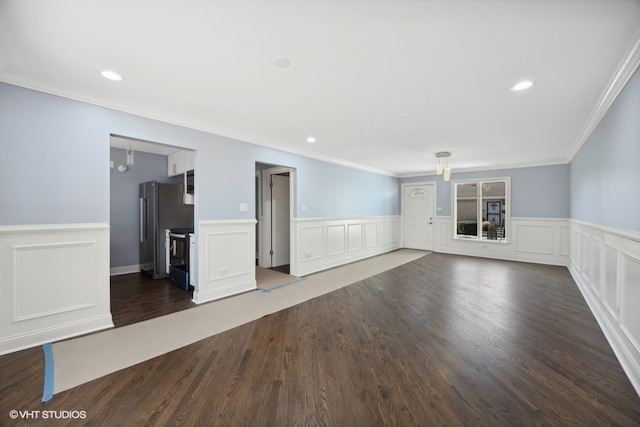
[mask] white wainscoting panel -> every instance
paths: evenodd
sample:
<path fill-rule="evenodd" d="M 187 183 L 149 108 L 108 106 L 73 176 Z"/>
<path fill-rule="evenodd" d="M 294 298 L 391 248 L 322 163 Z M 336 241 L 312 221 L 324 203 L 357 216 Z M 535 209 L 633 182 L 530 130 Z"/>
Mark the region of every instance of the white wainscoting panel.
<path fill-rule="evenodd" d="M 614 319 L 618 319 L 619 313 L 618 290 L 617 282 L 618 258 L 617 249 L 607 244 L 603 244 L 603 264 L 604 276 L 601 289 L 602 302 Z"/>
<path fill-rule="evenodd" d="M 324 247 L 325 237 L 324 239 L 325 227 L 322 225 L 314 224 L 312 225 L 302 225 L 297 229 L 299 233 L 300 241 L 305 242 L 304 249 L 300 257 L 309 261 L 322 259 L 325 255 L 324 252 Z M 294 256 L 295 252 L 293 252 Z"/>
<path fill-rule="evenodd" d="M 365 231 L 365 248 L 367 249 L 372 248 L 378 245 L 378 223 L 375 222 L 371 223 L 364 223 Z"/>
<path fill-rule="evenodd" d="M 627 335 L 637 351 L 640 351 L 640 259 L 630 254 L 622 253 L 622 268 L 623 272 L 622 279 L 622 291 L 620 307 L 620 324 L 623 330 Z"/>
<path fill-rule="evenodd" d="M 292 275 L 301 276 L 305 275 L 394 250 L 400 248 L 400 216 L 385 216 L 380 217 L 313 219 L 293 219 L 293 226 L 292 253 L 290 270 Z"/>
<path fill-rule="evenodd" d="M 570 254 L 570 245 L 571 241 L 570 236 L 570 227 L 565 225 L 560 227 L 560 248 L 559 255 L 563 256 L 568 258 Z"/>
<path fill-rule="evenodd" d="M 569 221 L 565 219 L 531 218 L 511 218 L 507 228 L 508 243 L 503 243 L 495 241 L 462 239 L 454 239 L 454 222 L 452 216 L 440 216 L 436 218 L 437 233 L 435 250 L 436 252 L 510 260 L 564 266 L 568 265 L 570 242 Z"/>
<path fill-rule="evenodd" d="M 327 255 L 330 256 L 343 255 L 346 250 L 346 242 L 345 238 L 346 224 L 332 224 L 327 226 L 326 230 L 327 234 L 326 246 L 327 244 Z"/>
<path fill-rule="evenodd" d="M 22 321 L 95 306 L 97 302 L 97 288 L 84 285 L 88 283 L 96 283 L 96 241 L 74 241 L 65 243 L 16 245 L 12 246 L 13 270 L 12 290 L 14 306 L 14 316 L 13 321 Z M 48 280 L 48 276 L 63 278 L 54 288 L 43 284 Z"/>
<path fill-rule="evenodd" d="M 113 326 L 110 309 L 109 258 L 109 226 L 105 224 L 66 224 L 60 225 L 0 226 L 0 287 L 3 297 L 0 301 L 0 354 L 6 353 L 95 331 Z"/>
<path fill-rule="evenodd" d="M 631 382 L 640 396 L 640 233 L 632 231 L 613 228 L 571 220 L 571 240 L 572 244 L 569 269 Z"/>
<path fill-rule="evenodd" d="M 400 241 L 401 229 L 400 219 L 397 221 L 385 221 L 380 223 L 381 232 L 380 239 L 380 243 L 383 245 L 387 245 L 392 244 Z"/>
<path fill-rule="evenodd" d="M 449 241 L 453 239 L 453 222 L 452 217 L 436 217 L 436 226 L 437 234 L 435 247 L 437 252 L 447 252 L 446 247 Z"/>
<path fill-rule="evenodd" d="M 541 225 L 516 224 L 515 228 L 516 234 L 514 239 L 516 242 L 516 252 L 523 252 L 548 255 L 553 255 L 553 248 L 554 244 L 553 233 L 553 226 L 547 224 Z"/>
<path fill-rule="evenodd" d="M 255 270 L 255 247 L 256 243 L 255 228 L 256 220 L 226 220 L 222 221 L 201 221 L 198 225 L 198 230 L 196 234 L 198 249 L 198 279 L 194 284 L 194 294 L 193 301 L 199 304 L 255 289 L 256 289 Z"/>
<path fill-rule="evenodd" d="M 349 224 L 347 228 L 348 242 L 348 251 L 351 252 L 358 251 L 363 249 L 363 224 Z"/>

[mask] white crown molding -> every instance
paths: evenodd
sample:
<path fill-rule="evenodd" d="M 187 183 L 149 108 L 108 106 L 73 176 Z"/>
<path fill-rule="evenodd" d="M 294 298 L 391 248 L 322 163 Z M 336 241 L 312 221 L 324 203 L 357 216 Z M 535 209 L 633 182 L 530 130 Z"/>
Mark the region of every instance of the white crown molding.
<path fill-rule="evenodd" d="M 587 119 L 571 148 L 567 156 L 567 161 L 571 162 L 587 140 L 632 76 L 640 64 L 640 27 L 638 27 L 630 43 L 616 72 Z"/>
<path fill-rule="evenodd" d="M 272 141 L 250 134 L 231 129 L 220 127 L 204 122 L 162 112 L 162 113 L 147 109 L 133 106 L 129 104 L 110 100 L 105 100 L 79 94 L 36 82 L 16 76 L 0 74 L 0 81 L 8 84 L 90 104 L 151 119 L 236 140 L 242 142 L 269 148 L 321 161 L 388 176 L 397 177 L 395 173 L 387 170 L 379 169 L 333 157 L 282 146 Z"/>

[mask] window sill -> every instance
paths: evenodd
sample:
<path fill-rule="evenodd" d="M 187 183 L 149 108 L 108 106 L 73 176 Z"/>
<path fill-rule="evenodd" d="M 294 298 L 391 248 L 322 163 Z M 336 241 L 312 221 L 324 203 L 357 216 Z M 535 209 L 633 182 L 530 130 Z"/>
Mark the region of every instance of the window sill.
<path fill-rule="evenodd" d="M 479 239 L 476 237 L 470 237 L 454 236 L 454 240 L 457 241 L 474 242 L 484 244 L 485 244 L 505 245 L 511 243 L 506 239 L 499 239 L 495 240 L 491 239 L 492 240 L 486 239 Z"/>

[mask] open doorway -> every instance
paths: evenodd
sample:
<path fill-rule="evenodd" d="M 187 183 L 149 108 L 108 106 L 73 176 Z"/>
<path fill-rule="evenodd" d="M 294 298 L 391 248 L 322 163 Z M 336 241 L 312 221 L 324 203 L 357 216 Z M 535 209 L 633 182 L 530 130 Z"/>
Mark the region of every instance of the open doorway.
<path fill-rule="evenodd" d="M 256 163 L 256 240 L 256 258 L 258 267 L 272 269 L 289 275 L 291 260 L 291 228 L 293 185 L 293 169 L 287 167 Z"/>
<path fill-rule="evenodd" d="M 194 306 L 192 291 L 175 285 L 168 272 L 167 259 L 172 265 L 196 256 L 188 253 L 189 247 L 177 240 L 175 254 L 169 250 L 165 229 L 179 229 L 192 231 L 194 227 L 194 208 L 193 185 L 195 151 L 182 148 L 118 135 L 110 135 L 110 256 L 111 310 L 114 322 L 117 327 L 157 317 Z M 144 207 L 141 187 L 148 183 L 156 183 L 163 191 L 158 191 L 156 201 L 151 197 L 146 198 Z M 143 227 L 143 214 L 150 214 L 155 209 L 158 213 L 156 220 L 157 226 L 152 226 L 152 221 L 144 221 L 148 226 Z M 143 241 L 150 243 L 143 257 Z M 180 277 L 184 282 L 190 278 L 184 276 Z"/>

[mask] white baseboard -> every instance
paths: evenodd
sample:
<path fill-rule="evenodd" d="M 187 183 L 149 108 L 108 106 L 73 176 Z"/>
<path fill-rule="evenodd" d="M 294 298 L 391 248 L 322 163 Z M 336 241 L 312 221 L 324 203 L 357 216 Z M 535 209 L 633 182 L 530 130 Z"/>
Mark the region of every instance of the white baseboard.
<path fill-rule="evenodd" d="M 221 286 L 211 289 L 203 290 L 205 291 L 194 290 L 192 301 L 197 304 L 200 304 L 225 298 L 257 289 L 257 284 L 256 280 L 250 280 L 245 283 L 235 283 L 229 286 Z"/>
<path fill-rule="evenodd" d="M 110 270 L 110 275 L 113 276 L 122 275 L 140 272 L 141 270 L 141 266 L 139 265 L 133 265 L 129 266 L 113 267 Z"/>

